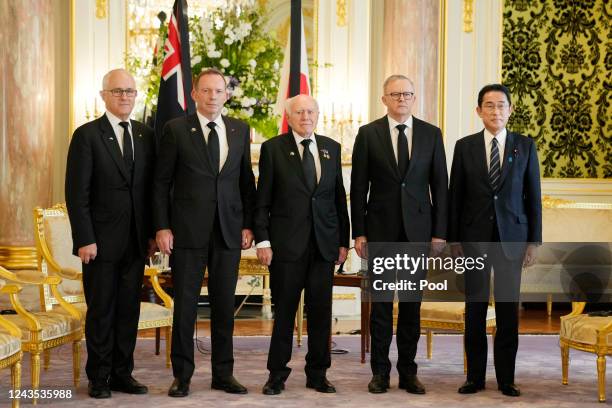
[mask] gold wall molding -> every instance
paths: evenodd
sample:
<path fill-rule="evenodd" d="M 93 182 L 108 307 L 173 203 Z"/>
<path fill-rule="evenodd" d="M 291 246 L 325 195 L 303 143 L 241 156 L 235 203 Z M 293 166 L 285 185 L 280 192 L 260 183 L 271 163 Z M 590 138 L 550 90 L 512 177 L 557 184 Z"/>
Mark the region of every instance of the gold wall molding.
<path fill-rule="evenodd" d="M 108 4 L 107 0 L 96 0 L 95 12 L 96 18 L 100 19 L 104 19 L 107 18 L 108 14 Z"/>
<path fill-rule="evenodd" d="M 336 23 L 338 27 L 346 27 L 347 25 L 347 17 L 348 1 L 350 0 L 337 0 L 336 3 Z"/>
<path fill-rule="evenodd" d="M 356 300 L 356 295 L 353 293 L 346 293 L 344 294 L 340 293 L 336 293 L 338 294 L 333 294 L 333 300 Z"/>
<path fill-rule="evenodd" d="M 37 254 L 36 247 L 20 246 L 0 246 L 0 265 L 8 269 L 37 269 Z"/>
<path fill-rule="evenodd" d="M 463 28 L 464 32 L 469 33 L 473 32 L 474 8 L 474 0 L 464 0 L 463 5 Z"/>

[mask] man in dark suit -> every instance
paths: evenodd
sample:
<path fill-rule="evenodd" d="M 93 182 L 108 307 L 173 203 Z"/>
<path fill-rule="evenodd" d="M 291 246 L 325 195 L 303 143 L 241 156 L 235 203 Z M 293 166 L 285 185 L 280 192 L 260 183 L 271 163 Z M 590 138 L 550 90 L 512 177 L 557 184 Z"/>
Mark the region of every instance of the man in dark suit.
<path fill-rule="evenodd" d="M 155 248 L 151 219 L 151 186 L 155 149 L 153 131 L 141 123 L 129 119 L 137 93 L 134 80 L 128 72 L 121 68 L 105 74 L 103 81 L 103 89 L 100 94 L 105 103 L 106 113 L 99 118 L 87 123 L 75 130 L 69 147 L 65 184 L 66 203 L 72 229 L 73 253 L 81 258 L 83 265 L 83 285 L 87 306 L 85 330 L 88 355 L 86 369 L 89 380 L 88 394 L 94 398 L 109 398 L 112 390 L 136 394 L 147 394 L 147 387 L 136 381 L 131 375 L 134 364 L 133 359 L 140 309 L 139 298 L 147 252 L 151 254 Z"/>
<path fill-rule="evenodd" d="M 208 271 L 208 290 L 211 309 L 211 340 L 212 388 L 243 395 L 248 391 L 233 377 L 233 318 L 235 293 L 241 249 L 251 248 L 253 239 L 252 222 L 255 194 L 255 182 L 251 166 L 249 126 L 244 122 L 220 115 L 228 96 L 226 80 L 222 73 L 214 68 L 200 72 L 191 95 L 197 106 L 196 114 L 170 121 L 164 128 L 160 145 L 154 184 L 154 222 L 158 246 L 165 254 L 171 254 L 174 295 L 174 314 L 171 358 L 175 380 L 169 390 L 171 397 L 184 397 L 188 395 L 190 382 L 194 369 L 193 333 L 197 315 L 197 305 L 206 266 Z"/>
<path fill-rule="evenodd" d="M 262 392 L 267 395 L 280 394 L 291 370 L 287 365 L 291 359 L 294 320 L 302 289 L 305 293 L 308 337 L 308 351 L 305 369 L 307 379 L 306 386 L 322 393 L 335 393 L 335 389 L 325 376 L 331 362 L 329 343 L 331 328 L 332 294 L 334 264 L 345 262 L 349 240 L 349 223 L 345 191 L 342 180 L 340 144 L 327 137 L 314 134 L 319 112 L 317 102 L 311 96 L 299 95 L 287 100 L 286 112 L 292 131 L 264 142 L 261 149 L 255 223 L 258 259 L 270 269 L 272 295 L 275 308 L 275 317 L 267 364 L 270 374 Z"/>
<path fill-rule="evenodd" d="M 382 102 L 387 106 L 387 115 L 360 128 L 353 149 L 351 185 L 351 218 L 356 251 L 360 257 L 365 258 L 365 243 L 370 242 L 404 242 L 423 243 L 434 242 L 438 246 L 445 242 L 447 222 L 447 186 L 448 180 L 443 142 L 440 129 L 413 116 L 412 108 L 416 99 L 413 81 L 402 75 L 392 75 L 384 81 Z M 397 329 L 399 387 L 413 394 L 425 394 L 425 389 L 417 377 L 417 365 L 414 360 L 420 333 L 420 302 L 400 302 Z M 389 302 L 373 302 L 371 313 L 371 368 L 374 375 L 367 388 L 372 393 L 385 393 L 389 387 L 391 364 L 388 356 L 393 334 L 393 304 Z"/>
<path fill-rule="evenodd" d="M 450 194 L 449 239 L 453 244 L 451 248 L 454 256 L 482 256 L 487 253 L 487 262 L 483 270 L 467 271 L 465 275 L 466 299 L 466 318 L 465 347 L 467 358 L 467 380 L 457 391 L 463 394 L 474 393 L 485 388 L 485 378 L 487 355 L 486 324 L 491 266 L 494 271 L 494 287 L 497 330 L 494 343 L 494 358 L 498 388 L 506 396 L 520 396 L 520 390 L 514 383 L 515 360 L 518 344 L 518 299 L 522 265 L 529 266 L 535 261 L 536 249 L 535 243 L 541 242 L 542 232 L 540 175 L 536 146 L 532 139 L 506 130 L 506 125 L 512 111 L 510 92 L 503 84 L 486 85 L 479 93 L 477 112 L 484 124 L 484 130 L 459 140 L 455 147 L 451 173 Z"/>

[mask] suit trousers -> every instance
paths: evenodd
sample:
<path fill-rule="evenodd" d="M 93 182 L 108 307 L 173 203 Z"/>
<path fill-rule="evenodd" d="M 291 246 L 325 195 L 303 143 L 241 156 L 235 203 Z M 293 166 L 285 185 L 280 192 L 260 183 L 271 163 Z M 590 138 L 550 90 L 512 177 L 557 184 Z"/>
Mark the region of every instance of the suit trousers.
<path fill-rule="evenodd" d="M 400 378 L 417 374 L 417 366 L 415 359 L 420 333 L 420 312 L 421 302 L 409 301 L 403 301 L 399 300 L 398 307 L 398 315 L 396 335 L 396 340 L 398 352 L 397 368 Z M 393 336 L 393 302 L 373 302 L 371 306 L 370 325 L 371 347 L 371 356 L 370 360 L 372 373 L 376 375 L 389 376 L 392 366 L 389 357 L 389 351 Z M 402 228 L 395 242 L 409 242 Z"/>
<path fill-rule="evenodd" d="M 86 372 L 90 381 L 107 380 L 109 376 L 122 377 L 130 376 L 134 367 L 133 354 L 135 347 L 140 309 L 140 296 L 144 272 L 145 258 L 139 253 L 134 223 L 132 223 L 129 242 L 122 257 L 116 262 L 106 262 L 95 260 L 83 265 L 83 285 L 87 306 L 85 329 L 87 352 Z"/>
<path fill-rule="evenodd" d="M 289 376 L 291 370 L 287 365 L 291 358 L 295 317 L 302 291 L 305 290 L 305 309 L 307 317 L 308 349 L 305 368 L 306 375 L 313 379 L 323 378 L 331 364 L 331 360 L 329 343 L 331 332 L 332 295 L 334 264 L 322 258 L 315 240 L 311 238 L 304 254 L 296 262 L 280 262 L 273 259 L 270 267 L 272 298 L 274 305 L 274 322 L 267 363 L 267 367 L 272 377 L 284 380 Z"/>
<path fill-rule="evenodd" d="M 211 356 L 212 376 L 222 378 L 233 374 L 233 340 L 235 293 L 241 252 L 240 248 L 228 248 L 222 236 L 217 212 L 207 248 L 175 248 L 171 257 L 173 279 L 174 305 L 171 358 L 174 377 L 184 381 L 190 380 L 195 369 L 194 358 L 194 331 L 197 315 L 197 306 L 204 276 L 204 271 L 208 266 L 208 290 L 211 313 Z"/>
<path fill-rule="evenodd" d="M 484 301 L 482 293 L 490 294 L 491 268 L 494 272 L 494 287 L 496 322 L 496 333 L 494 341 L 494 363 L 498 385 L 514 383 L 515 363 L 518 346 L 518 291 L 520 283 L 522 259 L 516 260 L 508 260 L 501 246 L 497 227 L 495 226 L 491 243 L 487 251 L 485 267 L 482 271 L 472 270 L 465 274 L 466 298 L 465 333 L 464 342 L 467 360 L 467 379 L 474 382 L 485 382 L 488 348 L 486 333 L 486 318 L 488 306 L 488 301 Z M 464 252 L 466 256 L 482 256 L 482 250 L 476 250 L 464 245 Z M 507 288 L 514 288 L 517 292 L 510 297 Z M 515 297 L 517 301 L 507 301 Z M 497 301 L 502 298 L 506 301 Z"/>

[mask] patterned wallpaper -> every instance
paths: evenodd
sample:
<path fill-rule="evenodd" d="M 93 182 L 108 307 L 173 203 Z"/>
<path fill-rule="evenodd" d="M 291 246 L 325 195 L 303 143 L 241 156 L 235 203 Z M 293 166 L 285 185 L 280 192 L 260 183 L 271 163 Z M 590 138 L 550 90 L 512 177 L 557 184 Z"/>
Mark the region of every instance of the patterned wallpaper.
<path fill-rule="evenodd" d="M 513 97 L 514 113 L 508 126 L 512 130 L 533 137 L 537 142 L 543 177 L 570 178 L 612 178 L 612 122 L 611 118 L 612 58 L 612 2 L 605 0 L 506 0 L 504 7 L 502 71 L 503 83 L 509 87 Z"/>

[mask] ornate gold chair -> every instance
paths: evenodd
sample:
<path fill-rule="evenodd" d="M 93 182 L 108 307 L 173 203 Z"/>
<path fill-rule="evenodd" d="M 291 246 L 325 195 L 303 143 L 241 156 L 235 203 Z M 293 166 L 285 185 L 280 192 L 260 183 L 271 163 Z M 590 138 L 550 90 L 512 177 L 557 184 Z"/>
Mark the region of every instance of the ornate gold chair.
<path fill-rule="evenodd" d="M 12 406 L 14 408 L 19 407 L 19 399 L 14 396 L 20 390 L 21 386 L 21 361 L 22 357 L 21 344 L 21 340 L 22 336 L 21 331 L 17 326 L 0 315 L 0 369 L 10 367 L 11 371 L 11 385 L 13 393 Z M 4 282 L 0 280 L 0 293 L 8 293 L 16 289 L 11 286 L 6 288 Z"/>
<path fill-rule="evenodd" d="M 600 402 L 605 402 L 605 382 L 606 360 L 606 355 L 612 355 L 612 317 L 601 317 L 591 316 L 583 313 L 586 303 L 584 302 L 572 302 L 572 312 L 568 315 L 561 317 L 560 330 L 560 342 L 562 365 L 562 385 L 568 385 L 569 353 L 570 348 L 595 354 L 597 355 L 598 395 Z"/>
<path fill-rule="evenodd" d="M 465 302 L 422 302 L 420 315 L 421 319 L 421 328 L 425 330 L 427 338 L 427 358 L 432 359 L 433 339 L 434 330 L 455 331 L 465 333 Z M 494 306 L 489 306 L 487 311 L 486 320 L 486 328 L 492 328 L 492 336 L 495 337 L 496 323 Z M 464 373 L 467 368 L 466 357 L 464 351 Z"/>
<path fill-rule="evenodd" d="M 82 337 L 80 314 L 77 309 L 63 299 L 58 290 L 58 286 L 61 282 L 61 278 L 57 276 L 37 276 L 30 274 L 12 273 L 0 266 L 0 278 L 14 283 L 26 285 L 48 285 L 51 292 L 58 301 L 60 307 L 66 310 L 62 313 L 44 311 L 40 312 L 28 311 L 23 307 L 18 298 L 18 293 L 22 290 L 18 285 L 10 284 L 3 287 L 2 292 L 9 295 L 11 303 L 17 314 L 13 315 L 7 315 L 3 317 L 21 330 L 21 351 L 30 353 L 31 359 L 31 368 L 32 390 L 38 390 L 40 381 L 40 355 L 51 349 L 65 344 L 72 343 L 73 357 L 74 385 L 78 388 L 80 373 L 80 344 Z M 36 400 L 32 400 L 35 405 Z"/>
<path fill-rule="evenodd" d="M 78 310 L 82 324 L 84 330 L 86 306 L 82 285 L 81 260 L 72 254 L 72 242 L 71 229 L 65 204 L 57 204 L 51 208 L 43 209 L 38 207 L 34 209 L 35 240 L 38 253 L 38 264 L 39 272 L 45 276 L 59 276 L 63 278 L 62 284 L 58 288 L 64 299 Z M 162 301 L 163 305 L 150 302 L 141 302 L 138 330 L 157 328 L 165 328 L 166 352 L 166 366 L 170 367 L 171 336 L 173 313 L 173 300 L 161 287 L 158 279 L 159 271 L 156 267 L 145 267 L 144 275 L 148 277 L 155 293 Z M 54 306 L 59 303 L 47 286 L 42 286 L 41 291 L 41 308 L 45 311 L 55 310 Z M 45 368 L 49 367 L 48 354 L 45 354 Z"/>

